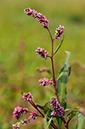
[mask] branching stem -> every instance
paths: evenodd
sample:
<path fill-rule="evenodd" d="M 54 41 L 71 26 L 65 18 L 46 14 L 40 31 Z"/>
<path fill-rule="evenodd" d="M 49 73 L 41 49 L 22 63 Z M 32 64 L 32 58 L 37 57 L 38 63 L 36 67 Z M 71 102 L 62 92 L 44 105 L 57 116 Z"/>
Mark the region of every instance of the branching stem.
<path fill-rule="evenodd" d="M 43 118 L 45 117 L 42 112 L 41 112 L 37 106 L 34 102 L 29 100 L 30 104 L 40 113 Z M 53 121 L 51 121 L 51 125 L 54 129 L 58 129 L 55 125 Z M 46 120 L 49 121 L 49 119 Z"/>
<path fill-rule="evenodd" d="M 61 45 L 63 41 L 63 39 L 60 44 L 54 54 L 53 51 L 53 43 L 54 39 L 52 37 L 50 30 L 47 28 L 48 31 L 51 39 L 52 45 L 52 50 L 50 58 L 51 58 L 52 68 L 53 82 L 54 87 L 57 98 L 59 104 L 60 104 L 59 97 L 57 92 L 56 85 L 55 75 L 54 68 L 53 57 L 57 52 L 61 46 Z M 60 119 L 62 119 L 64 123 L 66 128 L 69 129 L 68 127 L 68 123 L 64 117 L 63 115 L 62 118 Z"/>
<path fill-rule="evenodd" d="M 52 69 L 53 81 L 53 83 L 55 91 L 57 97 L 58 103 L 60 103 L 57 91 L 56 86 L 55 74 L 54 69 L 53 56 L 54 55 L 53 52 L 53 43 L 54 39 L 52 37 L 50 30 L 47 28 L 48 31 L 51 39 L 52 45 L 52 50 L 51 57 Z"/>

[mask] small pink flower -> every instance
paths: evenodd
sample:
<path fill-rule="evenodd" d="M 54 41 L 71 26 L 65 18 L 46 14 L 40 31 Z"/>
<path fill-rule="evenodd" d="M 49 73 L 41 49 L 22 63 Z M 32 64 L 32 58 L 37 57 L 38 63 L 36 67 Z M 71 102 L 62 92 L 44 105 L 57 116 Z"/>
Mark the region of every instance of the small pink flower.
<path fill-rule="evenodd" d="M 29 91 L 28 93 L 23 93 L 22 92 L 23 96 L 22 98 L 25 100 L 23 101 L 29 101 L 30 100 L 31 101 L 33 96 L 32 95 Z"/>
<path fill-rule="evenodd" d="M 37 19 L 40 24 L 41 22 L 41 26 L 42 24 L 44 28 L 47 28 L 48 26 L 49 19 L 48 21 L 45 17 L 46 16 L 44 16 L 40 13 L 39 13 L 36 11 L 29 8 L 27 8 L 23 11 L 28 15 L 34 17 L 34 19 Z"/>
<path fill-rule="evenodd" d="M 23 111 L 24 113 L 28 113 L 28 109 L 27 108 L 23 108 Z"/>
<path fill-rule="evenodd" d="M 22 113 L 27 113 L 28 111 L 28 109 L 27 108 L 23 108 L 18 106 L 14 109 L 13 116 L 15 119 L 19 119 L 20 118 Z"/>
<path fill-rule="evenodd" d="M 34 11 L 29 8 L 26 8 L 24 11 L 27 15 L 31 16 L 33 12 Z"/>
<path fill-rule="evenodd" d="M 48 52 L 45 52 L 47 51 L 41 48 L 39 46 L 36 51 L 37 53 L 37 54 L 41 55 L 41 57 L 46 59 L 48 54 Z"/>
<path fill-rule="evenodd" d="M 54 96 L 50 98 L 50 100 L 51 104 L 50 104 L 54 110 L 51 112 L 51 115 L 56 116 L 54 115 L 59 115 L 57 116 L 62 117 L 63 116 L 64 108 L 62 107 L 61 106 L 57 101 L 56 97 Z"/>
<path fill-rule="evenodd" d="M 13 117 L 16 119 L 19 119 L 21 115 L 22 112 L 23 114 L 23 108 L 18 106 L 17 106 L 14 111 L 13 113 Z"/>
<path fill-rule="evenodd" d="M 52 103 L 56 102 L 56 97 L 54 96 L 50 98 L 50 102 Z"/>
<path fill-rule="evenodd" d="M 51 116 L 56 116 L 57 115 L 56 111 L 52 111 L 51 114 Z"/>
<path fill-rule="evenodd" d="M 65 29 L 63 25 L 62 27 L 61 24 L 57 29 L 56 27 L 55 39 L 59 39 L 57 38 L 61 37 L 62 34 Z"/>
<path fill-rule="evenodd" d="M 47 78 L 42 79 L 42 77 L 39 81 L 40 85 L 44 86 L 49 85 L 49 83 L 53 82 L 52 81 L 52 77 L 50 80 Z"/>
<path fill-rule="evenodd" d="M 35 120 L 37 117 L 38 116 L 37 113 L 32 111 L 30 114 L 29 119 L 31 120 Z"/>

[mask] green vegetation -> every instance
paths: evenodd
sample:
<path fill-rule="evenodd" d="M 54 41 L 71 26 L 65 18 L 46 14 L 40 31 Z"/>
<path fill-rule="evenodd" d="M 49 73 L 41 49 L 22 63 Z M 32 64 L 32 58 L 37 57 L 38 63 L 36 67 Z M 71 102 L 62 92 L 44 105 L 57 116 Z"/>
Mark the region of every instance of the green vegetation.
<path fill-rule="evenodd" d="M 26 7 L 30 7 L 36 10 L 46 16 L 46 18 L 50 21 L 49 24 L 50 29 L 53 35 L 55 34 L 55 29 L 60 25 L 64 25 L 66 29 L 64 35 L 64 41 L 62 46 L 58 53 L 55 57 L 57 66 L 55 66 L 56 70 L 56 76 L 66 56 L 64 51 L 71 51 L 71 62 L 72 70 L 71 75 L 68 80 L 68 107 L 73 107 L 81 106 L 79 107 L 85 117 L 85 87 L 84 89 L 85 83 L 85 57 L 84 59 L 85 51 L 85 0 L 68 0 L 70 1 L 64 0 L 60 1 L 56 0 L 50 1 L 52 0 L 42 0 L 44 1 L 36 0 L 29 0 L 31 1 L 25 0 L 0 0 L 0 57 L 0 119 L 0 129 L 12 129 L 12 124 L 16 122 L 12 116 L 13 111 L 16 106 L 28 107 L 28 109 L 32 110 L 29 104 L 25 102 L 21 99 L 22 96 L 20 92 L 29 92 L 29 91 L 33 94 L 35 103 L 43 103 L 47 101 L 53 93 L 52 87 L 50 86 L 44 88 L 38 84 L 38 80 L 45 75 L 47 77 L 51 76 L 47 73 L 40 73 L 36 72 L 36 68 L 44 67 L 50 68 L 49 58 L 45 62 L 41 57 L 37 56 L 35 51 L 37 47 L 48 48 L 47 51 L 50 50 L 50 41 L 48 33 L 37 21 L 23 13 Z M 37 129 L 42 128 L 42 119 L 40 120 L 36 120 L 25 126 L 22 126 L 21 129 L 28 129 L 28 125 L 30 129 L 32 128 Z M 59 42 L 55 41 L 55 48 Z M 72 124 L 69 128 L 72 129 Z M 75 121 L 75 118 L 71 121 Z M 24 119 L 24 116 L 21 118 Z M 60 52 L 63 51 L 63 53 Z"/>

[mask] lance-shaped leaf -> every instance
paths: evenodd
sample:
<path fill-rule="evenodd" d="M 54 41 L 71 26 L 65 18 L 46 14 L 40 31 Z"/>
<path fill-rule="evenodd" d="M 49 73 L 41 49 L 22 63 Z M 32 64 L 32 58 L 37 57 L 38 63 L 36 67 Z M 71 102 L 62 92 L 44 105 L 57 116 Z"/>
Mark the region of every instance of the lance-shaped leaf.
<path fill-rule="evenodd" d="M 46 115 L 43 120 L 43 129 L 46 129 L 47 127 L 47 120 Z"/>
<path fill-rule="evenodd" d="M 53 117 L 50 118 L 49 120 L 47 119 L 47 115 L 45 115 L 44 119 L 43 119 L 43 129 L 49 129 L 49 127 L 51 123 L 51 121 L 53 119 Z M 48 121 L 48 122 L 47 122 Z"/>
<path fill-rule="evenodd" d="M 84 122 L 84 118 L 82 114 L 78 114 L 77 117 L 77 123 L 75 129 L 82 129 Z"/>
<path fill-rule="evenodd" d="M 48 109 L 49 105 L 48 107 L 49 103 L 48 101 L 47 104 L 46 102 L 44 106 L 42 106 L 37 104 L 38 107 L 43 110 L 45 114 L 48 112 L 49 108 Z"/>
<path fill-rule="evenodd" d="M 63 63 L 63 65 L 61 69 L 58 74 L 57 79 L 58 77 L 56 86 L 59 97 L 60 103 L 63 108 L 64 106 L 64 109 L 66 109 L 66 105 L 67 93 L 67 79 L 70 73 L 70 65 L 69 67 L 70 59 L 70 52 L 66 51 L 65 51 L 67 54 L 67 56 Z"/>
<path fill-rule="evenodd" d="M 55 55 L 60 48 L 63 42 L 64 38 L 64 36 L 60 43 L 57 47 L 53 55 Z"/>

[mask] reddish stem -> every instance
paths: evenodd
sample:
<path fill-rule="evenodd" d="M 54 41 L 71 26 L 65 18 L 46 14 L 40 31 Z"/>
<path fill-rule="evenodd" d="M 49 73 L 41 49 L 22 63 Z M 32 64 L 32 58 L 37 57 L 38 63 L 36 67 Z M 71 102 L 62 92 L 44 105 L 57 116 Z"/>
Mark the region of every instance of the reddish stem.
<path fill-rule="evenodd" d="M 54 56 L 53 51 L 53 43 L 54 39 L 53 39 L 50 31 L 47 27 L 48 32 L 49 32 L 52 44 L 52 50 L 51 57 L 52 69 L 53 79 L 53 83 L 55 91 L 57 98 L 59 104 L 60 104 L 59 97 L 57 92 L 56 85 L 55 74 L 54 69 L 53 56 Z M 63 121 L 66 128 L 69 129 L 68 127 L 68 123 L 64 117 L 63 115 L 61 118 Z"/>
<path fill-rule="evenodd" d="M 52 44 L 52 50 L 51 57 L 52 69 L 53 79 L 54 87 L 57 98 L 59 105 L 60 103 L 57 91 L 56 86 L 55 74 L 54 69 L 53 56 L 53 43 L 54 39 L 53 39 L 50 31 L 47 27 L 48 32 L 49 32 Z"/>

